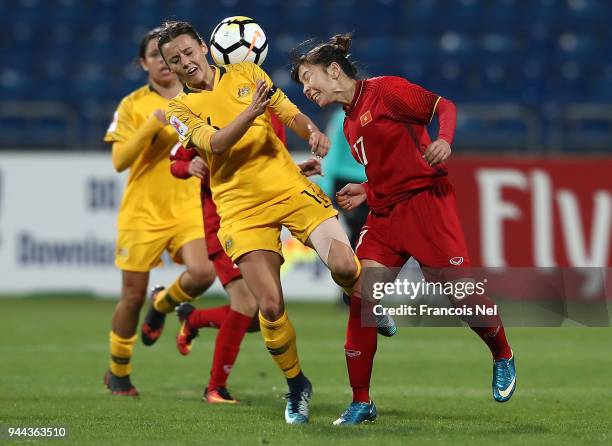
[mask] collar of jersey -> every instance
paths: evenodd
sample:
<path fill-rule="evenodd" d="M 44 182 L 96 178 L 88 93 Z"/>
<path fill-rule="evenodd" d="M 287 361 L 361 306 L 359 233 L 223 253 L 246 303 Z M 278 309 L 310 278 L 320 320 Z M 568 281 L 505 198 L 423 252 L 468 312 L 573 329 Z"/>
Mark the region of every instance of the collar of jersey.
<path fill-rule="evenodd" d="M 221 77 L 226 73 L 226 69 L 222 66 L 213 65 L 214 71 L 213 87 L 210 91 L 214 91 L 220 81 Z M 183 89 L 185 93 L 197 93 L 209 91 L 209 90 L 205 90 L 196 88 L 189 85 L 190 84 L 185 84 L 184 89 Z"/>
<path fill-rule="evenodd" d="M 364 84 L 364 80 L 357 80 L 356 83 L 354 96 L 350 104 L 349 105 L 344 107 L 345 113 L 348 114 L 352 111 L 361 96 Z"/>

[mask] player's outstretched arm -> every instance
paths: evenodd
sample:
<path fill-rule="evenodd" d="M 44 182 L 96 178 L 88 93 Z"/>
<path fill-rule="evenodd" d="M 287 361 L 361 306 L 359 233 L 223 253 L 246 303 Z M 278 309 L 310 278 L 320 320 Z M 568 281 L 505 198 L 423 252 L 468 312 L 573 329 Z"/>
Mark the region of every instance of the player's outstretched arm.
<path fill-rule="evenodd" d="M 318 129 L 318 128 L 309 117 L 302 113 L 298 113 L 288 125 L 297 135 L 303 139 L 308 141 L 312 153 L 317 156 L 322 157 L 326 156 L 330 147 L 330 142 L 328 137 Z"/>
<path fill-rule="evenodd" d="M 121 172 L 130 167 L 145 148 L 149 145 L 153 135 L 154 135 L 166 125 L 165 118 L 162 111 L 156 110 L 141 127 L 137 130 L 127 139 L 123 141 L 114 142 L 112 146 L 112 160 L 114 168 L 117 172 Z M 162 117 L 160 119 L 160 112 Z"/>
<path fill-rule="evenodd" d="M 230 123 L 225 127 L 215 132 L 212 136 L 210 142 L 211 149 L 214 154 L 219 154 L 223 153 L 233 146 L 246 132 L 256 118 L 265 112 L 270 100 L 268 97 L 268 87 L 265 81 L 259 79 L 251 104 Z"/>

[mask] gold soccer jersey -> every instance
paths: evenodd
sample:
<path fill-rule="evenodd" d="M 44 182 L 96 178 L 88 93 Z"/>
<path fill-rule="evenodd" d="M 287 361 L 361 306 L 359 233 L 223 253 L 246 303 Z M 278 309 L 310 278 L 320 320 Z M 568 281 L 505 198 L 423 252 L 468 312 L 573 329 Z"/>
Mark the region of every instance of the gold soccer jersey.
<path fill-rule="evenodd" d="M 167 110 L 168 100 L 157 93 L 149 86 L 143 86 L 123 99 L 118 108 L 105 136 L 105 141 L 111 143 L 128 141 L 143 125 L 152 126 L 157 128 L 144 148 L 130 167 L 128 182 L 123 197 L 118 219 L 118 230 L 162 230 L 174 227 L 182 218 L 190 218 L 189 213 L 201 221 L 199 191 L 199 180 L 195 177 L 188 180 L 177 180 L 171 175 L 169 155 L 172 148 L 177 142 L 176 132 L 170 125 L 166 126 L 151 116 L 156 109 Z"/>
<path fill-rule="evenodd" d="M 246 62 L 238 64 L 216 67 L 212 91 L 194 89 L 188 86 L 169 103 L 167 117 L 179 135 L 180 142 L 186 147 L 195 147 L 207 162 L 211 172 L 211 187 L 214 200 L 218 207 L 222 226 L 244 218 L 305 189 L 310 183 L 302 174 L 283 144 L 274 133 L 268 112 L 258 116 L 247 131 L 237 143 L 223 154 L 212 154 L 210 140 L 216 130 L 226 126 L 250 105 L 258 80 L 265 80 L 272 91 L 270 105 L 285 125 L 290 125 L 299 111 L 281 90 L 275 88 L 267 74 L 256 64 Z"/>

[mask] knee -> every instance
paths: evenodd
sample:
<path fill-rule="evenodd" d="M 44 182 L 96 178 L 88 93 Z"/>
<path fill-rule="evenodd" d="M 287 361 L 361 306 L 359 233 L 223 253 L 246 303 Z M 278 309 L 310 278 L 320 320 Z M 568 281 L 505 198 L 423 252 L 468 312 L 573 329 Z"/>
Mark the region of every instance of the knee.
<path fill-rule="evenodd" d="M 245 314 L 257 316 L 258 307 L 254 299 L 252 301 L 248 301 L 244 302 L 242 306 L 243 312 Z"/>
<path fill-rule="evenodd" d="M 212 262 L 208 261 L 201 264 L 195 265 L 191 265 L 188 267 L 188 271 L 192 278 L 197 283 L 199 287 L 205 289 L 211 286 L 215 279 L 216 275 Z"/>
<path fill-rule="evenodd" d="M 146 295 L 146 288 L 126 286 L 124 286 L 121 298 L 121 302 L 123 306 L 127 311 L 136 313 L 140 311 L 144 303 Z"/>
<path fill-rule="evenodd" d="M 347 249 L 337 255 L 330 255 L 329 262 L 329 266 L 332 273 L 338 276 L 346 278 L 352 278 L 356 276 L 358 272 L 358 268 L 357 261 L 351 249 Z"/>
<path fill-rule="evenodd" d="M 259 310 L 263 317 L 267 320 L 272 322 L 278 320 L 283 315 L 284 311 L 284 305 L 282 300 L 282 296 L 277 293 L 267 293 L 266 295 L 260 296 L 259 303 Z"/>
<path fill-rule="evenodd" d="M 257 316 L 258 307 L 256 303 L 254 298 L 252 299 L 248 299 L 232 300 L 231 304 L 233 309 L 247 316 L 252 317 Z"/>

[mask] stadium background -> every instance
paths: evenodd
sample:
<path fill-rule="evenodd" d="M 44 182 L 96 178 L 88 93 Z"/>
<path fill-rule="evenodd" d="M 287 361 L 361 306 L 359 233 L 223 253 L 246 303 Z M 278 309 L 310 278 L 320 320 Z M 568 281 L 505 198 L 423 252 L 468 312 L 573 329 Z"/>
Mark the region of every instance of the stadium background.
<path fill-rule="evenodd" d="M 279 87 L 324 129 L 331 110 L 321 111 L 306 101 L 298 85 L 291 83 L 288 73 L 288 51 L 306 38 L 326 38 L 332 33 L 354 31 L 353 57 L 358 61 L 363 75 L 399 74 L 458 103 L 458 122 L 450 173 L 456 186 L 470 250 L 476 263 L 485 266 L 609 266 L 612 203 L 609 178 L 612 128 L 612 61 L 604 49 L 611 39 L 612 4 L 602 0 L 417 0 L 413 1 L 227 0 L 214 2 L 137 0 L 133 1 L 18 0 L 2 2 L 0 52 L 3 62 L 0 72 L 0 255 L 3 272 L 0 293 L 81 290 L 116 296 L 120 279 L 112 264 L 115 216 L 125 176 L 112 172 L 109 149 L 101 140 L 119 100 L 146 80 L 136 61 L 137 44 L 144 32 L 169 17 L 191 20 L 206 38 L 219 19 L 238 14 L 254 17 L 266 31 L 270 47 L 264 66 Z M 287 268 L 288 295 L 328 297 L 333 287 L 312 253 L 287 240 Z M 291 137 L 288 144 L 297 159 L 306 156 L 305 144 Z M 162 282 L 176 273 L 171 267 L 157 272 Z"/>

